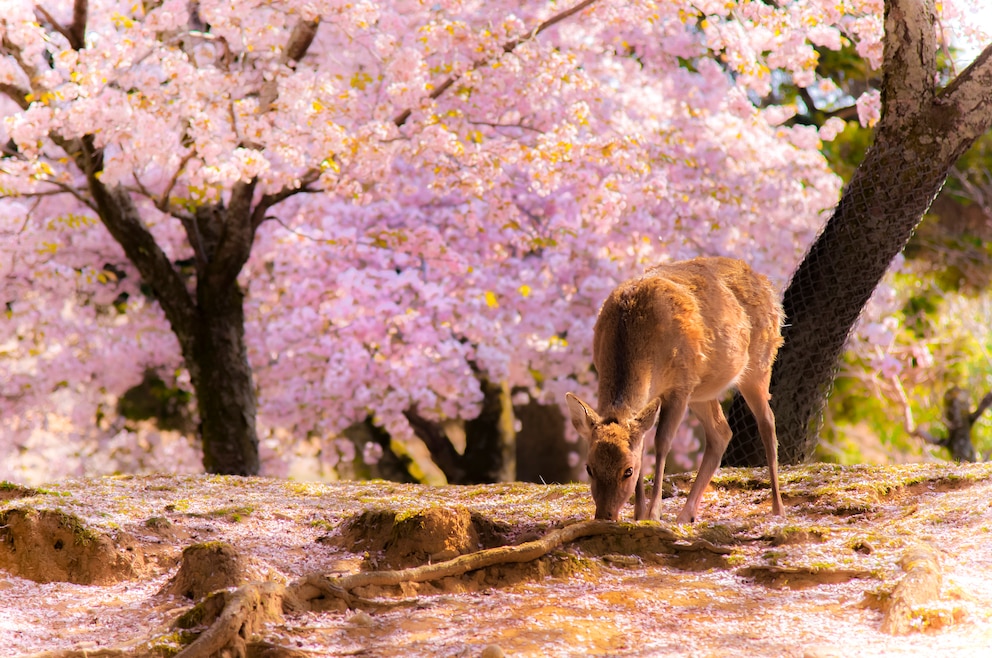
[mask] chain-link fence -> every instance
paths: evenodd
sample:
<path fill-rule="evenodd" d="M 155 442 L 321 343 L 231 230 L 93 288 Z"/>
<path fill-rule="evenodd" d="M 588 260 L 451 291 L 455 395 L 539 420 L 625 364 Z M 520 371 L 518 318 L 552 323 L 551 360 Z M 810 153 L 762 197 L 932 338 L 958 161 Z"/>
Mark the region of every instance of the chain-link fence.
<path fill-rule="evenodd" d="M 943 184 L 947 170 L 946 161 L 919 153 L 903 139 L 879 137 L 844 191 L 836 209 L 797 270 L 784 295 L 785 325 L 783 329 L 784 342 L 772 373 L 771 404 L 776 416 L 780 462 L 788 464 L 806 461 L 813 455 L 822 423 L 823 413 L 845 344 L 861 312 L 895 256 L 904 248 L 913 230 Z M 756 466 L 767 463 L 755 422 L 740 394 L 735 394 L 726 415 L 735 435 L 724 458 L 725 465 Z"/>

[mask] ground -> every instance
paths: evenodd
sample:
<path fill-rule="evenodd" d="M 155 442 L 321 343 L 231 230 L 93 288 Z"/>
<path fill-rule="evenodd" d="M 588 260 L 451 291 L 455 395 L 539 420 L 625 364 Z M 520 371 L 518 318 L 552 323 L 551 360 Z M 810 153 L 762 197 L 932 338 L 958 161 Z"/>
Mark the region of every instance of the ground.
<path fill-rule="evenodd" d="M 0 637 L 4 655 L 85 656 L 443 656 L 796 656 L 986 656 L 992 643 L 992 465 L 927 465 L 889 467 L 816 465 L 784 468 L 781 480 L 788 515 L 772 518 L 765 469 L 722 469 L 704 498 L 700 521 L 691 526 L 672 525 L 688 489 L 688 476 L 673 477 L 676 496 L 665 500 L 661 523 L 592 522 L 593 507 L 587 486 L 514 484 L 436 487 L 379 482 L 319 484 L 272 479 L 217 476 L 128 476 L 68 481 L 37 489 L 0 484 Z"/>

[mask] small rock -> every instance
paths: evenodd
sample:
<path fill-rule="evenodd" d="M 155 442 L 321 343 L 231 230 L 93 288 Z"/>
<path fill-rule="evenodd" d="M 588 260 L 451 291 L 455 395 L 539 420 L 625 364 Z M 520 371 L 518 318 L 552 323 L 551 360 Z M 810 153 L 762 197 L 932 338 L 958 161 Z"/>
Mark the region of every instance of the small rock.
<path fill-rule="evenodd" d="M 374 622 L 373 618 L 367 613 L 363 611 L 356 611 L 349 619 L 350 623 L 356 626 L 367 628 L 373 626 Z"/>
<path fill-rule="evenodd" d="M 843 658 L 842 654 L 832 647 L 827 645 L 814 646 L 805 647 L 803 654 L 803 658 Z"/>
<path fill-rule="evenodd" d="M 602 555 L 602 560 L 607 563 L 622 567 L 635 567 L 642 566 L 642 561 L 638 556 L 613 554 Z"/>
<path fill-rule="evenodd" d="M 490 644 L 485 647 L 482 651 L 480 658 L 505 658 L 505 655 L 501 647 L 495 644 Z"/>

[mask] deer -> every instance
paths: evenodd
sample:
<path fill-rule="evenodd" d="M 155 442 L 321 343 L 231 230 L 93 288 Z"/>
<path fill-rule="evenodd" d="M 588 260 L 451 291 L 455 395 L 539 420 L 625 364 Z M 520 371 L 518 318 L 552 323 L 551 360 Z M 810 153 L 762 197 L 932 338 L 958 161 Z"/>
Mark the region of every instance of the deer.
<path fill-rule="evenodd" d="M 586 463 L 597 519 L 618 520 L 622 509 L 634 493 L 635 519 L 660 520 L 662 483 L 666 459 L 676 432 L 688 408 L 698 419 L 704 431 L 705 445 L 696 477 L 676 523 L 695 523 L 702 498 L 733 435 L 719 402 L 725 391 L 735 386 L 754 415 L 768 463 L 773 515 L 784 515 L 778 480 L 777 438 L 769 391 L 771 368 L 781 345 L 782 307 L 768 279 L 752 270 L 745 261 L 721 257 L 701 257 L 658 265 L 616 287 L 602 305 L 593 330 L 593 364 L 598 374 L 598 405 L 595 410 L 570 392 L 565 395 L 571 422 L 588 447 Z M 644 435 L 656 422 L 654 482 L 650 500 L 645 509 Z"/>

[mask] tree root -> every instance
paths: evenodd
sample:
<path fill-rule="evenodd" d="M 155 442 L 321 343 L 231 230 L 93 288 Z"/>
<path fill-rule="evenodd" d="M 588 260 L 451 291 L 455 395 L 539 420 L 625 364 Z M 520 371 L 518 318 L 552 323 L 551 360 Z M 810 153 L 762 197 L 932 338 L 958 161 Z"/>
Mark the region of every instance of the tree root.
<path fill-rule="evenodd" d="M 915 629 L 914 621 L 917 609 L 926 604 L 936 601 L 939 597 L 942 581 L 942 572 L 937 552 L 931 546 L 919 544 L 907 549 L 900 563 L 906 573 L 894 589 L 885 607 L 881 630 L 892 635 L 906 635 Z"/>
<path fill-rule="evenodd" d="M 330 577 L 323 574 L 310 574 L 286 584 L 268 581 L 250 582 L 234 589 L 219 590 L 207 596 L 174 623 L 177 628 L 205 627 L 198 637 L 177 654 L 176 658 L 209 658 L 213 656 L 245 657 L 262 653 L 266 655 L 307 655 L 303 652 L 284 650 L 273 645 L 262 645 L 248 642 L 266 623 L 282 621 L 284 614 L 329 609 L 357 609 L 378 611 L 417 604 L 417 600 L 375 601 L 353 594 L 354 589 L 372 586 L 391 586 L 440 580 L 497 565 L 529 562 L 542 558 L 565 544 L 586 538 L 604 536 L 626 537 L 656 542 L 674 553 L 702 551 L 719 555 L 729 554 L 731 550 L 701 539 L 690 542 L 682 541 L 671 529 L 655 524 L 618 524 L 611 521 L 593 520 L 572 524 L 551 531 L 541 538 L 518 545 L 497 547 L 459 556 L 442 562 L 394 570 L 361 572 L 340 577 Z M 73 658 L 79 656 L 115 658 L 142 654 L 140 650 L 119 648 L 87 652 L 67 651 L 38 654 L 47 658 Z"/>
<path fill-rule="evenodd" d="M 285 586 L 271 582 L 246 584 L 233 592 L 224 591 L 225 605 L 215 620 L 201 619 L 210 626 L 200 637 L 178 654 L 177 658 L 206 658 L 227 650 L 238 656 L 245 655 L 246 640 L 265 622 L 281 620 L 281 613 L 334 609 L 361 609 L 375 611 L 416 604 L 416 600 L 407 599 L 396 602 L 373 601 L 353 594 L 354 589 L 371 586 L 393 586 L 439 580 L 496 565 L 531 562 L 545 556 L 565 544 L 584 538 L 608 535 L 654 540 L 671 548 L 673 552 L 684 551 L 704 551 L 725 555 L 731 551 L 704 540 L 682 543 L 674 532 L 660 525 L 618 524 L 610 521 L 592 520 L 577 523 L 553 530 L 541 538 L 515 546 L 505 546 L 478 551 L 441 562 L 402 569 L 356 573 L 341 577 L 313 574 L 302 577 Z"/>

